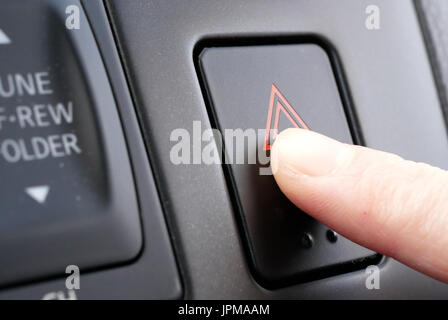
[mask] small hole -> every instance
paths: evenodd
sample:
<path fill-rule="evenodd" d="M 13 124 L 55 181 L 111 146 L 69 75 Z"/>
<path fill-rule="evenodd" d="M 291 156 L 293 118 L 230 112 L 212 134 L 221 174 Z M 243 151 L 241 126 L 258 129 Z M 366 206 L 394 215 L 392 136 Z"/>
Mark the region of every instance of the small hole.
<path fill-rule="evenodd" d="M 338 239 L 338 234 L 332 230 L 327 230 L 326 234 L 327 238 L 330 242 L 335 243 Z"/>
<path fill-rule="evenodd" d="M 300 238 L 300 245 L 304 248 L 310 249 L 313 245 L 313 240 L 312 236 L 308 233 L 303 233 Z"/>

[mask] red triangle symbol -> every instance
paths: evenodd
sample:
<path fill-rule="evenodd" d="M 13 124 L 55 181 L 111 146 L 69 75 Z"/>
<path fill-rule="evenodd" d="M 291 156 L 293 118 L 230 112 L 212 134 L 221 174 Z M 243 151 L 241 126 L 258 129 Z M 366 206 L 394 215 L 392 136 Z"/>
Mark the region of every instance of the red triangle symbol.
<path fill-rule="evenodd" d="M 264 146 L 264 150 L 271 150 L 271 141 L 274 141 L 278 133 L 278 127 L 279 123 L 280 111 L 284 113 L 290 121 L 295 127 L 309 130 L 309 128 L 298 114 L 275 85 L 273 83 L 270 96 L 269 107 L 266 126 L 265 139 Z M 275 110 L 275 116 L 273 116 Z"/>

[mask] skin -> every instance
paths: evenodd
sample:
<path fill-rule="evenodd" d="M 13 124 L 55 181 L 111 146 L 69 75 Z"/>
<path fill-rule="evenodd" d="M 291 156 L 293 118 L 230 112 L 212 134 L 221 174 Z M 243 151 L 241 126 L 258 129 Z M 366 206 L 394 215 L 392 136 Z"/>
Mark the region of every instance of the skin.
<path fill-rule="evenodd" d="M 278 135 L 271 151 L 271 164 L 275 179 L 283 193 L 297 206 L 338 233 L 361 245 L 397 260 L 417 270 L 441 281 L 448 283 L 448 172 L 426 164 L 405 160 L 396 155 L 363 147 L 345 144 L 311 131 L 293 128 L 285 130 Z"/>

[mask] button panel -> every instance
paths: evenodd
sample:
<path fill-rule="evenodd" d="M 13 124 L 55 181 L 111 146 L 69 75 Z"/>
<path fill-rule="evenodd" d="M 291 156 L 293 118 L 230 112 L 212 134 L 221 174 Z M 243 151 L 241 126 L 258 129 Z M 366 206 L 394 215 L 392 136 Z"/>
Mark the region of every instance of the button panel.
<path fill-rule="evenodd" d="M 117 109 L 101 58 L 87 20 L 79 3 L 70 7 L 62 1 L 2 0 L 0 4 L 0 59 L 2 66 L 0 73 L 0 175 L 2 179 L 0 186 L 0 251 L 4 257 L 0 264 L 0 286 L 64 273 L 67 265 L 75 265 L 83 270 L 126 261 L 135 257 L 141 249 L 142 239 L 138 208 L 131 167 Z M 73 27 L 66 20 L 79 18 L 80 28 Z"/>

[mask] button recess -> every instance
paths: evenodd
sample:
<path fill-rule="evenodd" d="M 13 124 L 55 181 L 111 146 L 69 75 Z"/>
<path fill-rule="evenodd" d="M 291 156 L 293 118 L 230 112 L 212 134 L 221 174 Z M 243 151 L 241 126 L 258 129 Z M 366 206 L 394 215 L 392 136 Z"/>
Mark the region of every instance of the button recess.
<path fill-rule="evenodd" d="M 142 247 L 142 235 L 131 167 L 117 109 L 103 63 L 87 20 L 78 1 L 0 0 L 0 136 L 0 250 L 2 257 L 0 264 L 0 286 L 56 275 L 63 275 L 67 265 L 76 265 L 82 270 L 126 261 L 136 257 Z M 79 9 L 80 29 L 69 29 L 66 24 L 68 5 Z"/>
<path fill-rule="evenodd" d="M 257 153 L 257 164 L 240 164 L 230 161 L 230 178 L 235 188 L 234 192 L 236 204 L 240 211 L 242 225 L 245 230 L 251 260 L 256 277 L 268 286 L 280 286 L 299 281 L 306 281 L 360 267 L 378 257 L 375 253 L 341 237 L 331 243 L 327 238 L 327 228 L 296 208 L 280 191 L 272 176 L 263 174 L 262 167 L 267 165 L 260 161 L 260 149 L 268 154 L 277 132 L 290 127 L 296 127 L 313 130 L 347 143 L 352 143 L 352 138 L 329 58 L 321 45 L 310 44 L 254 45 L 235 47 L 213 47 L 203 49 L 198 58 L 198 65 L 216 124 L 221 130 L 240 128 L 245 131 L 254 128 L 257 132 L 257 150 L 246 149 L 244 159 L 254 159 L 253 151 Z M 259 129 L 266 131 L 260 136 Z M 232 154 L 236 151 L 234 142 Z"/>

